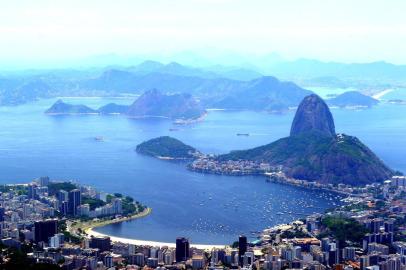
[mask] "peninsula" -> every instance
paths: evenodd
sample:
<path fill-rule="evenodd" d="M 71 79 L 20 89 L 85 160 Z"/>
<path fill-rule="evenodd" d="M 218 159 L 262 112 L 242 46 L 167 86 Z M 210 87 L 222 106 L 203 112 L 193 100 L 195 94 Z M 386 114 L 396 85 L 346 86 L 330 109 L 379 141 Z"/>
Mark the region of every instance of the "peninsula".
<path fill-rule="evenodd" d="M 291 127 L 290 136 L 266 145 L 246 150 L 231 151 L 230 153 L 216 156 L 196 155 L 194 161 L 188 165 L 188 169 L 206 173 L 241 175 L 273 173 L 278 173 L 284 177 L 309 181 L 314 181 L 324 184 L 347 184 L 357 186 L 377 182 L 382 182 L 390 178 L 394 172 L 385 165 L 374 153 L 357 138 L 349 135 L 336 133 L 333 117 L 326 103 L 318 95 L 312 94 L 303 99 L 298 108 Z M 168 149 L 164 145 L 151 143 L 154 147 L 156 153 L 167 153 Z M 162 141 L 159 137 L 150 141 Z M 143 148 L 145 145 L 140 145 L 136 148 Z M 177 145 L 183 145 L 177 140 Z M 156 158 L 161 155 L 155 154 Z"/>
<path fill-rule="evenodd" d="M 233 151 L 224 155 L 220 155 L 209 161 L 196 160 L 189 168 L 196 170 L 204 170 L 210 172 L 211 167 L 217 168 L 228 163 L 233 164 L 233 170 L 245 170 L 237 164 L 248 162 L 262 164 L 263 171 L 281 171 L 285 175 L 292 178 L 318 182 L 326 184 L 341 184 L 360 185 L 377 182 L 382 182 L 388 179 L 393 175 L 393 171 L 386 166 L 371 150 L 355 137 L 343 134 L 336 134 L 333 117 L 327 105 L 319 96 L 313 94 L 304 98 L 297 110 L 291 128 L 290 136 L 266 145 L 247 150 Z"/>

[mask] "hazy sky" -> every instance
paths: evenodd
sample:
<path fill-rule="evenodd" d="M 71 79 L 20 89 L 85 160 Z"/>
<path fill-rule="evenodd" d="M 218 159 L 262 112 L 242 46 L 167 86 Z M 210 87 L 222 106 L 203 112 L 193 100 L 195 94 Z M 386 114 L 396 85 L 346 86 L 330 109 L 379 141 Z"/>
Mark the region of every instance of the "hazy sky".
<path fill-rule="evenodd" d="M 351 62 L 384 60 L 396 63 L 406 63 L 406 1 L 402 0 L 339 0 L 335 1 L 323 0 L 179 0 L 122 0 L 98 1 L 74 0 L 65 1 L 49 0 L 22 1 L 16 0 L 0 0 L 0 56 L 4 61 L 12 59 L 26 60 L 51 59 L 64 59 L 110 53 L 129 55 L 148 53 L 164 53 L 169 54 L 185 50 L 209 53 L 213 48 L 242 53 L 264 54 L 276 52 L 287 58 L 302 57 Z"/>

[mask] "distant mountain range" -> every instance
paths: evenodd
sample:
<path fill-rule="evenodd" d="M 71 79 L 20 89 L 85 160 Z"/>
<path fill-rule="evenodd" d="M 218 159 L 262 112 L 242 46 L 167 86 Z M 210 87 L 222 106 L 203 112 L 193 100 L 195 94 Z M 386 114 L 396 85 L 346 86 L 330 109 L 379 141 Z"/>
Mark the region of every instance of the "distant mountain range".
<path fill-rule="evenodd" d="M 301 85 L 338 87 L 359 86 L 364 92 L 371 93 L 385 88 L 406 85 L 406 66 L 399 66 L 386 63 L 354 64 L 328 63 L 310 60 L 285 61 L 279 60 L 275 62 L 265 60 L 264 66 L 259 68 L 254 65 L 246 65 L 231 67 L 216 65 L 198 68 L 184 65 L 174 62 L 167 64 L 151 61 L 147 61 L 134 66 L 111 66 L 103 68 L 91 68 L 83 70 L 54 70 L 17 72 L 0 75 L 0 105 L 17 105 L 43 98 L 63 96 L 117 96 L 129 94 L 141 94 L 147 90 L 158 89 L 165 93 L 187 93 L 199 98 L 204 107 L 218 107 L 226 109 L 281 110 L 297 106 L 299 101 L 310 92 L 289 81 L 299 82 Z M 262 74 L 273 74 L 277 77 L 288 81 L 281 81 L 271 76 L 265 76 Z"/>
<path fill-rule="evenodd" d="M 347 81 L 347 85 L 355 83 L 357 81 L 365 83 L 394 84 L 404 84 L 406 76 L 406 65 L 397 65 L 389 63 L 383 61 L 379 62 L 363 63 L 350 63 L 352 64 L 333 62 L 326 62 L 308 59 L 301 59 L 293 61 L 280 61 L 267 67 L 261 67 L 268 72 L 280 78 L 292 80 L 295 78 L 302 80 L 306 80 L 310 82 L 319 78 L 329 78 L 341 83 Z"/>
<path fill-rule="evenodd" d="M 210 105 L 216 108 L 246 110 L 258 110 L 279 111 L 289 109 L 287 108 L 297 106 L 304 97 L 312 93 L 311 91 L 302 88 L 291 82 L 282 82 L 274 77 L 268 77 L 262 77 L 248 82 L 244 82 L 231 93 L 230 93 L 216 102 L 211 103 Z"/>

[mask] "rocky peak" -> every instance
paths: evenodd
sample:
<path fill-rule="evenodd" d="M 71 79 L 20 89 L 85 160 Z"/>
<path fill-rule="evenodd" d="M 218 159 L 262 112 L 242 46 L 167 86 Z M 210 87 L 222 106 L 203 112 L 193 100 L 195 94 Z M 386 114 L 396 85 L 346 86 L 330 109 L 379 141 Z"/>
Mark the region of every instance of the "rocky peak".
<path fill-rule="evenodd" d="M 328 107 L 321 97 L 315 94 L 310 95 L 305 97 L 297 109 L 291 128 L 290 136 L 304 133 L 313 132 L 317 132 L 329 136 L 335 136 L 335 130 L 334 121 L 331 113 Z"/>

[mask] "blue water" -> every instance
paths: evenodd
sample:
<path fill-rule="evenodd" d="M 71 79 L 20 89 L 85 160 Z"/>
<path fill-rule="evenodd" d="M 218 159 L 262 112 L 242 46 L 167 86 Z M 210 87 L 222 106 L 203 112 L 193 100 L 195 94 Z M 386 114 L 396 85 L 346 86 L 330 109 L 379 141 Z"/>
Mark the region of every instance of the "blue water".
<path fill-rule="evenodd" d="M 234 177 L 199 174 L 186 170 L 184 164 L 161 161 L 134 153 L 135 146 L 143 141 L 157 136 L 168 135 L 178 138 L 204 152 L 219 153 L 261 145 L 288 135 L 293 112 L 280 115 L 251 112 L 231 112 L 211 111 L 204 122 L 194 125 L 181 127 L 178 131 L 168 131 L 175 126 L 168 120 L 141 120 L 129 119 L 123 116 L 47 116 L 42 113 L 56 100 L 42 100 L 38 102 L 15 107 L 0 107 L 0 183 L 27 182 L 39 176 L 47 175 L 54 179 L 75 180 L 83 184 L 90 184 L 104 191 L 128 194 L 153 208 L 152 214 L 146 218 L 99 228 L 98 231 L 117 236 L 168 242 L 173 242 L 177 236 L 189 236 L 193 243 L 231 244 L 241 232 L 247 234 L 283 222 L 287 222 L 313 212 L 321 211 L 337 202 L 335 195 L 265 182 L 263 177 Z M 391 168 L 406 171 L 406 106 L 382 104 L 372 109 L 360 111 L 333 109 L 337 131 L 357 136 L 381 157 Z M 83 98 L 66 101 L 87 104 L 95 108 L 112 101 L 124 104 L 132 103 L 130 99 L 112 99 Z M 93 139 L 97 136 L 104 136 L 104 143 Z M 249 137 L 235 135 L 237 133 L 251 133 Z"/>

